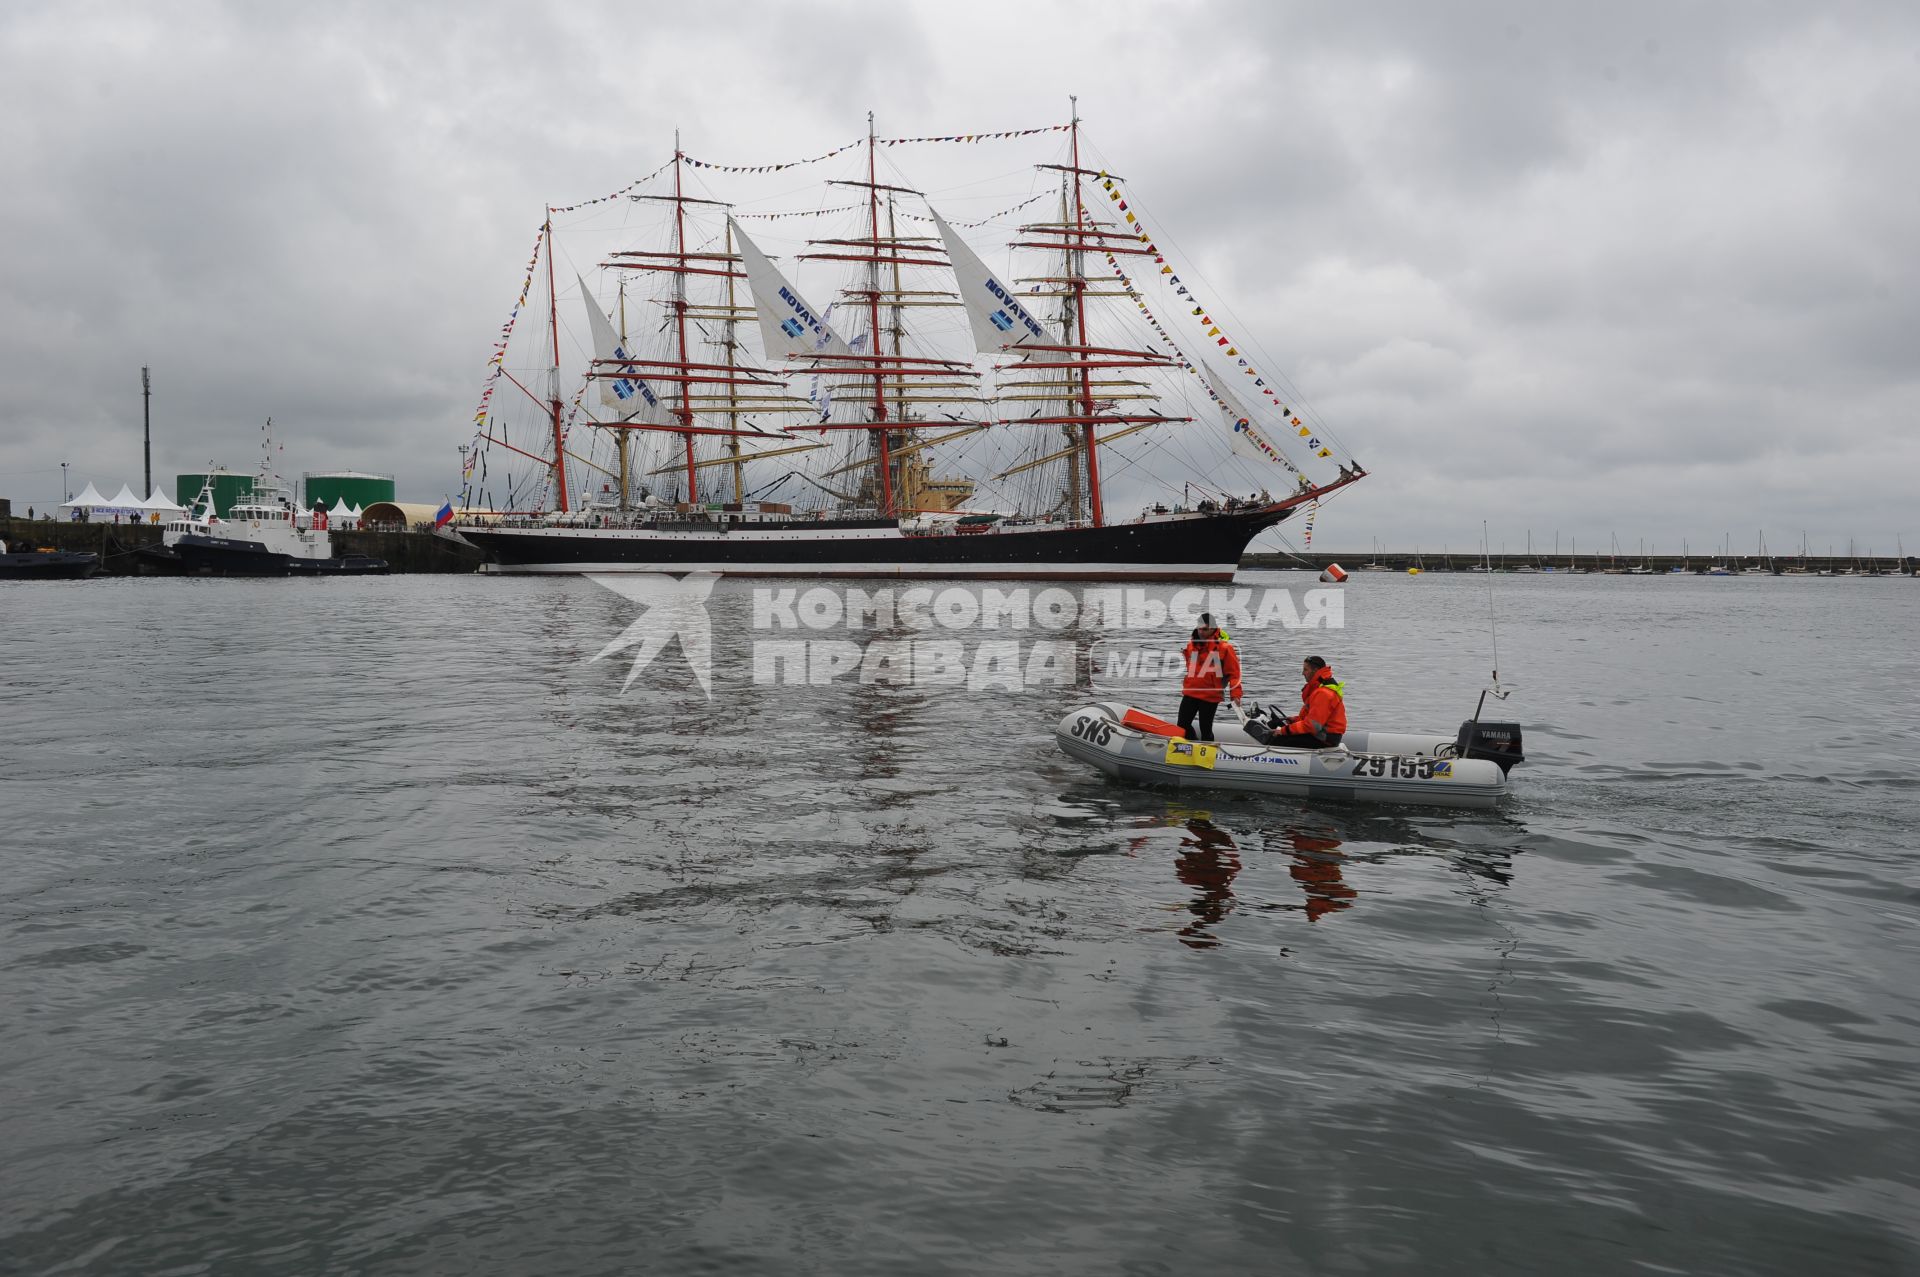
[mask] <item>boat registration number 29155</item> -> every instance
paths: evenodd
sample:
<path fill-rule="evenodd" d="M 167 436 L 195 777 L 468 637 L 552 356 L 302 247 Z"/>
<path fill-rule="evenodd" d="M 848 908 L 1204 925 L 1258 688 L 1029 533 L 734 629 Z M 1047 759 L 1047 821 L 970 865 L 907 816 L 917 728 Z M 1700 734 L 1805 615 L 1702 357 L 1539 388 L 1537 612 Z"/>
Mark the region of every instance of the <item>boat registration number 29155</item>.
<path fill-rule="evenodd" d="M 1355 758 L 1354 775 L 1402 779 L 1451 779 L 1451 760 L 1442 760 L 1384 755 L 1360 755 Z"/>
<path fill-rule="evenodd" d="M 1093 744 L 1105 746 L 1110 742 L 1113 731 L 1113 723 L 1090 716 L 1083 716 L 1075 720 L 1071 728 L 1072 735 Z"/>

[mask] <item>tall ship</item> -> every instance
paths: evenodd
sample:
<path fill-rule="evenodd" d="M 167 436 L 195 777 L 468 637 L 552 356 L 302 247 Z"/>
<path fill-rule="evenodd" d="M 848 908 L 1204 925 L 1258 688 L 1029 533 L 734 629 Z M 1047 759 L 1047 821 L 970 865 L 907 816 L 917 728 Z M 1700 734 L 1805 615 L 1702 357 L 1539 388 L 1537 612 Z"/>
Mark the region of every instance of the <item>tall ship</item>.
<path fill-rule="evenodd" d="M 1265 530 L 1314 510 L 1366 474 L 1278 376 L 1240 344 L 1149 230 L 1119 175 L 1085 163 L 1078 110 L 1067 124 L 1002 133 L 919 138 L 866 137 L 816 158 L 775 165 L 717 165 L 675 150 L 658 171 L 605 198 L 547 210 L 515 308 L 496 343 L 449 524 L 501 573 L 704 571 L 773 576 L 1230 581 L 1248 544 Z M 1054 144 L 1015 204 L 982 217 L 954 217 L 890 164 L 897 146 L 1033 139 Z M 837 159 L 842 176 L 828 179 L 809 207 L 769 211 L 710 180 L 750 187 L 755 176 L 778 172 L 792 202 L 791 170 Z"/>

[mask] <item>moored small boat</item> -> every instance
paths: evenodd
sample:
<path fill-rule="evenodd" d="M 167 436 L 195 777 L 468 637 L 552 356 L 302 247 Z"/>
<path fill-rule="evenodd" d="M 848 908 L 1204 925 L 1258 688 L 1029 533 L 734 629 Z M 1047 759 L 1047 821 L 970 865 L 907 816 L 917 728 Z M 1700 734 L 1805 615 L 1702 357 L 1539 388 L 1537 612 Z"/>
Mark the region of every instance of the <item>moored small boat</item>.
<path fill-rule="evenodd" d="M 93 576 L 100 568 L 99 556 L 93 553 L 52 550 L 10 551 L 6 542 L 0 540 L 0 579 L 80 579 Z"/>

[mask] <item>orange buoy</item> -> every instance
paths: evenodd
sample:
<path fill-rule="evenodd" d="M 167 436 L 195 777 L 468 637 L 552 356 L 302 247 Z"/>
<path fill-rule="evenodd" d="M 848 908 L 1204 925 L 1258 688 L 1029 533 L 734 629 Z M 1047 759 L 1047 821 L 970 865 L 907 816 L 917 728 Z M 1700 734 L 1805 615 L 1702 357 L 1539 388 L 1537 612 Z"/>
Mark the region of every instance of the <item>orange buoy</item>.
<path fill-rule="evenodd" d="M 1320 575 L 1319 580 L 1325 583 L 1343 583 L 1347 578 L 1348 574 L 1338 563 L 1330 563 Z"/>

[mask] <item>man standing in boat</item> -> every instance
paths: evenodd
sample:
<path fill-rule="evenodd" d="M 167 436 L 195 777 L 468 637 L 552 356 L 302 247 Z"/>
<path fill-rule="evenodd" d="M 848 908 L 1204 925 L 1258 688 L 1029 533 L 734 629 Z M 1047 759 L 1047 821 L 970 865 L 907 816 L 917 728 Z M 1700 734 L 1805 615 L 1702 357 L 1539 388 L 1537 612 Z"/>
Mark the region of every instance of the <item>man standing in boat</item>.
<path fill-rule="evenodd" d="M 1242 698 L 1241 668 L 1238 656 L 1228 636 L 1214 624 L 1210 613 L 1202 613 L 1182 654 L 1185 662 L 1183 694 L 1178 713 L 1178 725 L 1189 740 L 1213 741 L 1213 717 L 1224 698 L 1237 704 Z"/>
<path fill-rule="evenodd" d="M 1327 662 L 1319 656 L 1309 656 L 1302 661 L 1302 708 L 1298 715 L 1286 721 L 1270 738 L 1270 745 L 1291 748 L 1327 748 L 1339 745 L 1347 728 L 1343 683 L 1337 681 Z"/>

